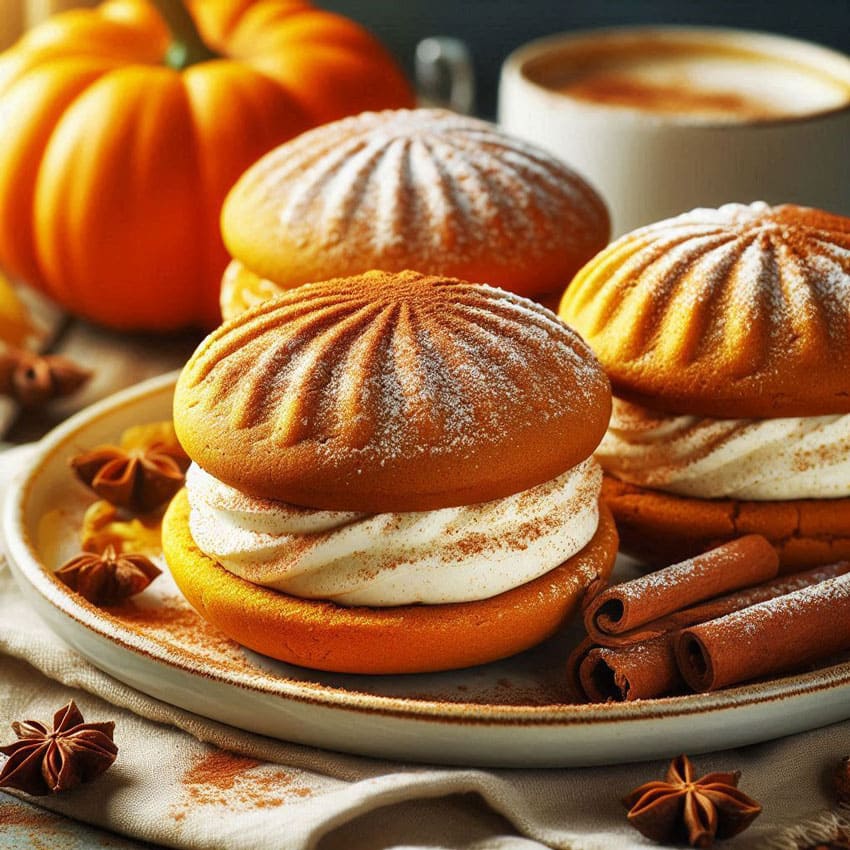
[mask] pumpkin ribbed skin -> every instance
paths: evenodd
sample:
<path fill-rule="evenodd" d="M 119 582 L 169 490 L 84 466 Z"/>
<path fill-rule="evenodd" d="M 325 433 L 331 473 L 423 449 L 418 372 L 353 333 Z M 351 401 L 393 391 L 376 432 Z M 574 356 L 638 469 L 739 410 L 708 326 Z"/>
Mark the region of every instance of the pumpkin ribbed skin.
<path fill-rule="evenodd" d="M 222 298 L 226 314 L 233 314 L 268 291 L 375 269 L 396 272 L 409 269 L 490 283 L 530 297 L 560 291 L 573 274 L 608 242 L 609 217 L 602 199 L 579 175 L 545 151 L 500 131 L 493 124 L 442 110 L 420 109 L 365 113 L 310 131 L 269 153 L 247 171 L 229 195 L 221 217 L 226 244 L 237 261 L 229 270 Z"/>
<path fill-rule="evenodd" d="M 616 395 L 663 412 L 722 418 L 803 416 L 850 412 L 850 219 L 792 205 L 773 207 L 757 203 L 748 206 L 732 204 L 716 209 L 699 209 L 627 234 L 598 255 L 579 272 L 562 299 L 559 315 L 585 338 L 606 368 Z"/>
<path fill-rule="evenodd" d="M 546 482 L 588 458 L 605 432 L 610 414 L 610 387 L 587 345 L 546 309 L 498 289 L 415 273 L 376 273 L 308 285 L 268 301 L 230 321 L 208 337 L 183 369 L 175 394 L 174 419 L 179 439 L 192 459 L 213 476 L 245 493 L 313 508 L 373 512 L 430 510 L 498 499 Z"/>
<path fill-rule="evenodd" d="M 217 323 L 219 279 L 228 259 L 218 229 L 219 210 L 226 193 L 244 169 L 265 152 L 311 126 L 363 109 L 409 104 L 411 91 L 390 58 L 368 33 L 344 18 L 287 0 L 195 0 L 191 5 L 206 43 L 223 58 L 197 64 L 178 72 L 162 65 L 171 38 L 163 22 L 145 0 L 111 0 L 96 10 L 77 10 L 57 16 L 31 32 L 0 58 L 0 266 L 44 291 L 72 312 L 113 327 L 163 329 Z"/>

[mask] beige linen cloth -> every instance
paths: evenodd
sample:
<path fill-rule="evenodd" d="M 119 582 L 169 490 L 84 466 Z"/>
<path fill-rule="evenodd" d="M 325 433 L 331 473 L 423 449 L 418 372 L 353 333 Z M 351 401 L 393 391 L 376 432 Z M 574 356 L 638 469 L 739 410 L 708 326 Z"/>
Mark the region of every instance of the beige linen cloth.
<path fill-rule="evenodd" d="M 617 850 L 654 846 L 628 826 L 618 798 L 639 783 L 662 776 L 666 762 L 574 770 L 488 770 L 395 764 L 307 748 L 249 734 L 159 702 L 105 675 L 53 635 L 24 602 L 5 563 L 0 563 L 0 743 L 14 739 L 8 724 L 18 718 L 49 720 L 56 709 L 73 697 L 88 721 L 115 719 L 119 757 L 109 772 L 94 782 L 69 793 L 35 800 L 39 806 L 139 839 L 179 848 L 228 848 L 258 850 L 406 847 L 499 849 L 552 847 L 579 850 Z M 742 749 L 696 757 L 699 771 L 742 769 L 742 788 L 764 804 L 764 812 L 749 831 L 723 846 L 795 849 L 833 834 L 841 816 L 829 810 L 829 773 L 839 756 L 850 753 L 850 722 L 810 733 Z M 5 489 L 2 481 L 27 454 L 19 450 L 0 455 L 0 493 Z"/>

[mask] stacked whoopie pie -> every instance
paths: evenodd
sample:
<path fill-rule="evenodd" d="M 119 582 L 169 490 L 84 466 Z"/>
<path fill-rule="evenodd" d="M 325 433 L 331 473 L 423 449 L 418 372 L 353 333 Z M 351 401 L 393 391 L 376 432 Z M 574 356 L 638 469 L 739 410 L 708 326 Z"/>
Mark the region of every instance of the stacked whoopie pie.
<path fill-rule="evenodd" d="M 784 571 L 850 558 L 850 219 L 809 208 L 756 204 L 697 210 L 641 229 L 619 239 L 584 266 L 564 295 L 559 314 L 588 341 L 610 376 L 615 396 L 612 422 L 597 455 L 606 473 L 604 492 L 626 548 L 657 564 L 681 559 L 751 531 L 765 535 L 777 548 Z"/>
<path fill-rule="evenodd" d="M 234 259 L 224 276 L 221 299 L 225 319 L 265 298 L 303 284 L 379 269 L 397 273 L 407 269 L 488 283 L 555 307 L 565 284 L 583 264 L 607 244 L 611 227 L 603 199 L 578 175 L 546 151 L 504 133 L 491 123 L 441 110 L 420 109 L 364 113 L 306 132 L 263 157 L 243 175 L 231 192 L 222 212 L 222 236 Z"/>
<path fill-rule="evenodd" d="M 609 575 L 618 546 L 610 513 L 600 504 L 601 472 L 592 456 L 608 424 L 611 400 L 608 380 L 585 342 L 545 308 L 503 290 L 415 272 L 374 272 L 305 286 L 263 302 L 227 322 L 203 342 L 181 373 L 174 401 L 174 427 L 192 462 L 185 487 L 168 508 L 163 529 L 165 555 L 179 587 L 202 615 L 240 643 L 278 659 L 319 669 L 364 673 L 436 671 L 486 662 L 523 650 L 553 633 L 571 613 L 591 581 Z"/>

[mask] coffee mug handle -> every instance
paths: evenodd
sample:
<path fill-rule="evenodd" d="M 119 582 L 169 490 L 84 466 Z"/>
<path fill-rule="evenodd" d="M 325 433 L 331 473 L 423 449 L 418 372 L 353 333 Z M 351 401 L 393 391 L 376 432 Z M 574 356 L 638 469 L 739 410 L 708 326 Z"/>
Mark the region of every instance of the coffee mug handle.
<path fill-rule="evenodd" d="M 415 53 L 415 77 L 421 105 L 446 107 L 463 114 L 472 114 L 475 106 L 475 78 L 471 54 L 467 45 L 459 39 L 445 36 L 427 37 L 418 43 Z"/>

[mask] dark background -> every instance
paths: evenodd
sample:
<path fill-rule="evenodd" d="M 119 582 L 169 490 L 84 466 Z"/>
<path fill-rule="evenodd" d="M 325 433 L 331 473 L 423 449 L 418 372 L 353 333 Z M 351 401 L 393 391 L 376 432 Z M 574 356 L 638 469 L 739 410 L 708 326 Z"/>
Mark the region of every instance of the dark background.
<path fill-rule="evenodd" d="M 509 52 L 528 40 L 557 32 L 596 27 L 640 23 L 699 24 L 755 29 L 800 37 L 850 53 L 850 0 L 695 0 L 517 0 L 318 0 L 318 5 L 343 13 L 367 25 L 395 54 L 411 75 L 415 46 L 420 39 L 433 35 L 448 35 L 463 39 L 472 51 L 478 80 L 477 112 L 492 117 L 494 113 L 499 66 Z"/>

